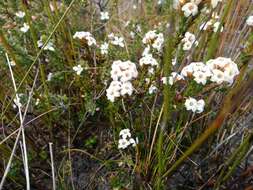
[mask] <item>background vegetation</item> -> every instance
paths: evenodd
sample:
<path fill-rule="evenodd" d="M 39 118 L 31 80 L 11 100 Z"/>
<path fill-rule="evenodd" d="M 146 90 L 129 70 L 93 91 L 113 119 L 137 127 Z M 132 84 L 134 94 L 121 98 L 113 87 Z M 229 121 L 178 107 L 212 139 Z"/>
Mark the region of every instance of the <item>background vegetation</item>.
<path fill-rule="evenodd" d="M 66 0 L 62 1 L 36 0 L 0 0 L 0 88 L 1 127 L 0 156 L 1 189 L 8 189 L 118 189 L 253 189 L 252 127 L 253 123 L 252 103 L 253 83 L 253 38 L 252 27 L 246 25 L 246 20 L 253 10 L 252 0 L 222 0 L 214 10 L 211 5 L 211 1 L 203 0 L 198 6 L 199 11 L 195 16 L 185 17 L 181 7 L 177 10 L 173 8 L 171 0 L 158 1 L 152 0 L 139 1 L 101 0 Z M 180 72 L 183 67 L 194 61 L 204 62 L 221 56 L 230 58 L 238 65 L 240 72 L 232 85 L 209 83 L 201 86 L 192 80 L 179 81 L 173 85 L 165 85 L 161 82 L 162 76 L 169 76 L 172 71 Z M 111 81 L 110 70 L 114 60 L 131 61 L 136 63 L 139 74 L 133 82 L 134 94 L 111 102 L 106 98 L 106 91 Z M 139 62 L 145 45 L 141 42 L 147 31 L 155 30 L 164 34 L 164 46 L 162 52 L 153 54 L 160 66 L 150 75 L 147 67 L 140 67 Z M 125 149 L 118 149 L 119 132 L 128 127 L 133 136 L 138 138 L 138 145 Z M 187 97 L 193 97 L 205 100 L 205 111 L 198 114 L 186 110 L 184 104 Z M 99 48 L 102 43 L 108 42 L 110 33 L 124 37 L 124 48 L 110 44 L 107 55 L 102 55 Z M 97 45 L 92 47 L 87 45 L 87 41 L 72 38 L 76 31 L 89 31 L 97 41 Z M 182 41 L 186 32 L 194 33 L 199 44 L 184 52 Z M 211 19 L 216 19 L 221 23 L 216 33 L 211 29 L 201 30 L 200 26 Z M 108 11 L 110 19 L 105 21 L 100 19 L 100 12 Z M 79 76 L 73 70 L 73 66 L 81 65 L 84 69 Z M 20 30 L 26 22 L 30 29 L 25 33 Z M 20 10 L 26 15 L 21 19 L 15 14 Z M 152 85 L 156 86 L 156 93 L 148 93 Z M 55 51 L 45 50 L 46 45 L 51 44 Z M 17 95 L 20 99 L 21 106 L 16 105 Z M 38 47 L 38 39 L 42 42 L 43 46 Z M 181 6 L 189 1 L 181 1 Z"/>

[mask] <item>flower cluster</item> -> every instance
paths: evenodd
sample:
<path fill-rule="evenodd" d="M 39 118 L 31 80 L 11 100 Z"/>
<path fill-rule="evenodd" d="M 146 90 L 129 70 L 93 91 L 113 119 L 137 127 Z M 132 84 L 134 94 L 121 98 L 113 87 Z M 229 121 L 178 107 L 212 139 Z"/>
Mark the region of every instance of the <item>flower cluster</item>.
<path fill-rule="evenodd" d="M 144 45 L 149 45 L 148 48 L 151 44 L 152 47 L 158 51 L 161 51 L 163 46 L 164 41 L 164 37 L 162 33 L 157 33 L 156 30 L 152 30 L 152 31 L 147 32 L 144 37 L 142 41 Z"/>
<path fill-rule="evenodd" d="M 122 96 L 127 95 L 131 96 L 133 92 L 133 87 L 131 81 L 132 80 L 136 78 L 137 78 L 138 74 L 135 63 L 134 63 L 130 61 L 125 61 L 125 62 L 118 60 L 119 61 L 114 61 L 112 65 L 111 76 L 111 77 L 113 80 L 110 84 L 109 88 L 106 91 L 107 98 L 112 102 L 114 102 L 115 98 Z"/>
<path fill-rule="evenodd" d="M 188 51 L 186 50 L 190 50 L 194 43 L 195 47 L 196 46 L 198 45 L 198 41 L 196 39 L 195 35 L 189 32 L 186 32 L 184 38 L 182 39 L 183 45 L 183 50 Z"/>
<path fill-rule="evenodd" d="M 221 57 L 217 57 L 219 58 L 209 60 L 206 64 L 210 68 L 211 72 L 211 81 L 220 84 L 224 82 L 229 82 L 227 83 L 232 84 L 234 80 L 235 77 L 239 74 L 239 70 L 237 64 L 233 62 L 230 58 Z"/>
<path fill-rule="evenodd" d="M 194 80 L 199 84 L 203 84 L 204 86 L 209 78 L 211 82 L 215 82 L 218 84 L 220 84 L 224 82 L 229 82 L 227 83 L 232 84 L 234 80 L 235 76 L 239 74 L 238 66 L 229 58 L 219 57 L 218 58 L 209 60 L 206 64 L 205 64 L 201 62 L 193 62 L 190 64 L 184 67 L 181 72 L 181 75 L 185 77 L 192 77 L 193 75 Z"/>
<path fill-rule="evenodd" d="M 109 20 L 109 13 L 107 12 L 101 12 L 100 15 L 100 20 L 104 21 Z"/>
<path fill-rule="evenodd" d="M 78 66 L 74 66 L 73 69 L 76 73 L 78 75 L 80 75 L 82 73 L 83 69 L 81 65 L 76 65 Z"/>
<path fill-rule="evenodd" d="M 202 113 L 204 110 L 205 103 L 203 99 L 197 100 L 191 97 L 187 98 L 185 102 L 185 106 L 188 111 L 190 111 L 190 110 L 195 113 L 195 112 L 198 113 Z"/>
<path fill-rule="evenodd" d="M 84 39 L 87 41 L 88 46 L 96 45 L 96 41 L 95 39 L 90 32 L 78 31 L 80 32 L 76 32 L 73 36 L 74 40 L 75 39 L 77 38 L 81 40 Z"/>
<path fill-rule="evenodd" d="M 125 149 L 130 145 L 134 146 L 132 147 L 136 146 L 137 142 L 132 137 L 131 139 L 131 134 L 129 129 L 124 129 L 120 131 L 119 136 L 120 138 L 118 142 L 118 149 Z"/>
<path fill-rule="evenodd" d="M 202 62 L 192 62 L 192 63 L 184 67 L 181 72 L 181 75 L 185 77 L 192 77 L 193 75 L 194 80 L 199 84 L 201 84 L 205 85 L 209 76 L 210 78 L 212 74 L 208 66 L 206 65 Z"/>
<path fill-rule="evenodd" d="M 116 46 L 124 47 L 125 46 L 124 42 L 124 38 L 122 37 L 117 36 L 112 33 L 108 35 L 108 37 L 110 40 L 111 44 L 115 45 Z"/>
<path fill-rule="evenodd" d="M 144 55 L 139 61 L 140 66 L 147 65 L 154 66 L 158 66 L 158 62 L 157 61 L 152 55 L 153 54 L 144 54 Z"/>
<path fill-rule="evenodd" d="M 52 41 L 49 41 L 46 45 L 43 50 L 55 51 L 55 47 L 54 49 Z M 37 46 L 40 48 L 42 48 L 44 44 L 44 43 L 42 38 L 44 37 L 40 37 L 40 38 L 37 42 Z"/>
<path fill-rule="evenodd" d="M 186 3 L 182 8 L 183 13 L 184 11 L 184 16 L 187 17 L 192 16 L 190 15 L 194 16 L 197 15 L 198 11 L 198 4 L 202 1 L 197 1 L 191 0 L 193 1 Z"/>

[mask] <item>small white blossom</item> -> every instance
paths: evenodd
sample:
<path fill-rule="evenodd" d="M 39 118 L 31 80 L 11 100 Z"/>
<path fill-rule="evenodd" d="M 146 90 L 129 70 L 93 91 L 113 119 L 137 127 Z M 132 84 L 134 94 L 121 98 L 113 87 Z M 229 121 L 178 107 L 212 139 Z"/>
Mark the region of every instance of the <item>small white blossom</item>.
<path fill-rule="evenodd" d="M 109 20 L 109 13 L 107 12 L 100 12 L 100 20 L 105 21 L 105 20 Z"/>
<path fill-rule="evenodd" d="M 78 75 L 80 75 L 82 73 L 83 69 L 81 65 L 76 65 L 78 66 L 74 66 L 73 69 L 76 73 Z"/>
<path fill-rule="evenodd" d="M 105 42 L 102 44 L 101 43 L 100 50 L 102 55 L 108 54 L 108 52 L 109 44 Z"/>
<path fill-rule="evenodd" d="M 186 99 L 185 104 L 186 110 L 198 113 L 202 113 L 204 110 L 205 103 L 204 100 L 200 99 L 202 100 L 197 100 L 191 97 L 190 97 Z"/>
<path fill-rule="evenodd" d="M 162 49 L 162 48 L 164 41 L 164 37 L 162 33 L 159 33 L 157 34 L 156 30 L 152 30 L 152 31 L 147 32 L 144 37 L 142 41 L 144 43 L 142 44 L 150 45 L 155 49 L 158 51 L 161 51 Z"/>
<path fill-rule="evenodd" d="M 111 41 L 112 44 L 116 46 L 124 47 L 124 38 L 122 37 L 114 36 L 112 40 Z"/>
<path fill-rule="evenodd" d="M 221 23 L 219 22 L 215 22 L 213 25 L 213 30 L 214 32 L 218 32 L 218 30 L 220 26 Z M 220 31 L 221 33 L 223 30 L 223 26 L 221 26 Z"/>
<path fill-rule="evenodd" d="M 49 41 L 46 46 L 45 46 L 43 50 L 55 51 L 55 47 L 54 49 L 53 44 L 51 41 Z M 42 48 L 44 44 L 42 38 L 39 38 L 41 39 L 37 41 L 37 44 L 39 48 Z"/>
<path fill-rule="evenodd" d="M 138 145 L 138 141 L 137 137 L 135 141 L 132 137 L 131 139 L 131 134 L 129 129 L 124 129 L 120 131 L 119 136 L 120 138 L 118 142 L 118 149 L 125 149 L 130 145 L 134 146 L 132 147 L 136 146 L 137 143 Z"/>
<path fill-rule="evenodd" d="M 21 11 L 19 11 L 14 14 L 19 18 L 23 18 L 25 16 L 25 12 Z"/>
<path fill-rule="evenodd" d="M 26 23 L 24 23 L 22 27 L 20 29 L 21 32 L 26 33 L 30 28 L 30 26 Z"/>
<path fill-rule="evenodd" d="M 151 85 L 148 90 L 150 95 L 151 94 L 152 94 L 156 92 L 157 91 L 157 87 L 153 85 Z"/>
<path fill-rule="evenodd" d="M 14 109 L 18 107 L 22 107 L 21 98 L 24 94 L 20 93 L 21 94 L 17 94 L 13 100 L 14 102 L 13 107 Z"/>
<path fill-rule="evenodd" d="M 144 54 L 146 55 L 139 60 L 140 66 L 147 65 L 154 66 L 158 66 L 158 63 L 155 58 L 153 58 L 152 54 Z"/>
<path fill-rule="evenodd" d="M 84 39 L 87 41 L 88 46 L 96 45 L 96 41 L 95 39 L 90 32 L 78 31 L 80 32 L 76 32 L 73 36 L 74 40 L 75 39 L 77 38 L 81 40 Z"/>
<path fill-rule="evenodd" d="M 118 149 L 126 149 L 130 144 L 129 140 L 122 138 L 124 139 L 119 139 L 118 144 Z"/>
<path fill-rule="evenodd" d="M 195 3 L 191 2 L 186 3 L 182 8 L 183 13 L 184 11 L 184 16 L 187 17 L 192 16 L 190 15 L 194 16 L 197 15 L 198 11 L 198 7 Z"/>
<path fill-rule="evenodd" d="M 124 129 L 120 131 L 119 136 L 123 138 L 124 139 L 129 138 L 127 137 L 131 138 L 131 136 L 130 129 Z"/>
<path fill-rule="evenodd" d="M 197 46 L 198 45 L 198 41 L 196 39 L 195 35 L 189 32 L 186 32 L 184 37 L 181 41 L 183 42 L 183 50 L 188 51 L 186 50 L 190 50 L 193 45 Z"/>
<path fill-rule="evenodd" d="M 53 77 L 53 73 L 50 72 L 47 76 L 47 81 L 51 81 L 52 77 Z"/>
<path fill-rule="evenodd" d="M 253 15 L 251 16 L 249 16 L 246 21 L 246 24 L 249 26 L 253 26 Z"/>

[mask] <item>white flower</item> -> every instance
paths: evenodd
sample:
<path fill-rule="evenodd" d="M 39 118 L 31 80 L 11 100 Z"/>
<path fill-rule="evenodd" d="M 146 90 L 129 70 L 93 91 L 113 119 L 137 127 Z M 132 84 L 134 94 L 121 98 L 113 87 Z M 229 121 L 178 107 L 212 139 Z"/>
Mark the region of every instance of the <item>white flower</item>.
<path fill-rule="evenodd" d="M 123 96 L 127 94 L 130 96 L 132 95 L 134 89 L 130 81 L 138 77 L 138 72 L 134 63 L 130 61 L 122 61 L 118 60 L 113 62 L 112 67 L 111 73 L 111 77 L 113 80 L 110 85 L 106 91 L 106 95 L 109 101 L 114 102 L 117 97 Z"/>
<path fill-rule="evenodd" d="M 73 67 L 73 70 L 77 73 L 75 74 L 80 75 L 82 73 L 83 69 L 81 65 L 80 64 L 78 65 Z"/>
<path fill-rule="evenodd" d="M 126 139 L 119 139 L 118 144 L 118 149 L 126 149 L 130 144 L 130 142 Z"/>
<path fill-rule="evenodd" d="M 197 108 L 196 105 L 197 107 L 197 100 L 193 98 L 189 97 L 190 98 L 186 99 L 185 104 L 186 110 L 190 111 L 191 109 L 192 112 L 196 112 Z"/>
<path fill-rule="evenodd" d="M 20 93 L 21 94 L 17 94 L 13 100 L 14 101 L 13 108 L 22 107 L 21 98 L 24 94 Z"/>
<path fill-rule="evenodd" d="M 43 50 L 55 51 L 55 47 L 54 49 L 53 44 L 51 41 L 49 41 L 46 46 L 45 46 Z M 37 44 L 39 48 L 43 47 L 44 44 L 42 38 L 39 38 L 41 39 L 37 41 Z"/>
<path fill-rule="evenodd" d="M 221 3 L 222 1 L 222 0 L 211 0 L 211 4 L 213 8 L 217 8 L 216 7 L 220 1 Z"/>
<path fill-rule="evenodd" d="M 21 11 L 19 11 L 14 14 L 19 18 L 23 18 L 25 16 L 25 12 Z"/>
<path fill-rule="evenodd" d="M 188 41 L 184 43 L 183 46 L 183 50 L 186 51 L 190 50 L 192 46 L 192 43 Z"/>
<path fill-rule="evenodd" d="M 182 8 L 183 13 L 184 12 L 185 17 L 194 16 L 198 13 L 198 7 L 195 3 L 191 2 L 186 3 Z"/>
<path fill-rule="evenodd" d="M 112 44 L 117 46 L 124 47 L 124 38 L 122 37 L 114 36 L 112 41 L 111 42 Z"/>
<path fill-rule="evenodd" d="M 40 99 L 37 98 L 35 104 L 36 105 L 38 105 L 40 103 Z"/>
<path fill-rule="evenodd" d="M 196 39 L 195 35 L 189 32 L 186 32 L 184 37 L 181 41 L 184 43 L 183 46 L 183 50 L 186 50 L 184 51 L 190 50 L 193 45 L 194 43 L 196 47 L 198 45 L 198 41 L 196 41 Z"/>
<path fill-rule="evenodd" d="M 123 96 L 127 94 L 130 96 L 132 95 L 133 91 L 133 87 L 131 83 L 132 82 L 124 82 L 126 83 L 122 83 L 121 90 L 121 95 Z"/>
<path fill-rule="evenodd" d="M 90 32 L 78 31 L 80 32 L 76 32 L 73 36 L 74 39 L 78 38 L 78 39 L 82 40 L 80 39 L 85 39 L 87 42 L 88 46 L 96 45 L 96 41 L 95 39 Z"/>
<path fill-rule="evenodd" d="M 205 85 L 207 81 L 207 77 L 205 73 L 201 71 L 198 71 L 193 73 L 194 79 L 198 84 L 202 84 Z"/>
<path fill-rule="evenodd" d="M 158 51 L 161 51 L 164 41 L 164 37 L 162 33 L 157 34 L 156 31 L 157 30 L 154 30 L 147 32 L 144 37 L 142 41 L 144 45 L 145 44 L 150 45 L 155 49 Z"/>
<path fill-rule="evenodd" d="M 225 79 L 224 74 L 221 70 L 215 69 L 213 70 L 212 71 L 212 76 L 210 80 L 213 82 L 215 82 L 219 84 L 223 83 L 224 81 L 224 77 Z"/>
<path fill-rule="evenodd" d="M 146 46 L 143 52 L 142 55 L 144 58 L 147 54 L 148 57 L 150 53 L 150 47 L 148 44 L 147 48 Z"/>
<path fill-rule="evenodd" d="M 127 137 L 131 138 L 131 136 L 130 129 L 124 129 L 120 131 L 119 136 L 123 138 L 124 139 L 129 138 Z"/>
<path fill-rule="evenodd" d="M 199 100 L 198 99 L 196 106 L 196 112 L 198 113 L 202 113 L 204 111 L 205 103 L 203 99 Z"/>
<path fill-rule="evenodd" d="M 102 55 L 108 54 L 108 52 L 109 44 L 105 42 L 102 44 L 101 43 L 100 50 Z"/>
<path fill-rule="evenodd" d="M 53 77 L 53 73 L 50 72 L 47 76 L 47 81 L 51 81 L 52 77 Z"/>
<path fill-rule="evenodd" d="M 153 85 L 151 85 L 148 90 L 150 95 L 151 94 L 152 94 L 156 92 L 157 91 L 157 87 Z"/>
<path fill-rule="evenodd" d="M 137 140 L 135 140 L 132 138 L 129 139 L 130 145 L 131 143 L 133 147 L 135 147 L 137 143 Z"/>
<path fill-rule="evenodd" d="M 218 58 L 207 61 L 207 63 L 206 63 L 209 68 L 211 72 L 211 81 L 220 84 L 224 82 L 231 84 L 233 83 L 235 77 L 239 74 L 239 70 L 237 64 L 236 64 L 229 58 L 222 57 L 218 57 Z"/>
<path fill-rule="evenodd" d="M 130 34 L 131 38 L 134 39 L 135 37 L 135 32 L 131 31 Z"/>
<path fill-rule="evenodd" d="M 198 113 L 200 113 L 204 111 L 205 102 L 202 99 L 197 101 L 197 100 L 191 97 L 190 97 L 186 99 L 185 104 L 186 110 Z"/>
<path fill-rule="evenodd" d="M 187 77 L 192 75 L 193 71 L 193 67 L 191 64 L 186 66 L 182 69 L 181 74 L 182 76 Z"/>
<path fill-rule="evenodd" d="M 219 31 L 218 30 L 219 28 L 221 23 L 219 22 L 215 22 L 213 25 L 213 30 L 215 33 Z M 223 26 L 221 26 L 220 31 L 221 33 L 223 30 Z"/>
<path fill-rule="evenodd" d="M 25 33 L 29 30 L 30 26 L 26 23 L 25 22 L 21 28 L 20 27 L 21 32 Z"/>
<path fill-rule="evenodd" d="M 152 75 L 152 73 L 153 75 L 155 71 L 153 67 L 149 67 L 148 69 L 148 73 Z"/>
<path fill-rule="evenodd" d="M 157 51 L 161 51 L 164 41 L 164 37 L 162 33 L 159 33 L 157 36 L 156 40 L 153 42 L 152 46 L 153 48 L 159 50 Z"/>
<path fill-rule="evenodd" d="M 105 20 L 109 20 L 109 13 L 107 12 L 100 12 L 100 20 L 105 21 Z"/>
<path fill-rule="evenodd" d="M 144 54 L 146 55 L 139 60 L 140 66 L 146 65 L 157 66 L 158 66 L 158 61 L 157 63 L 156 59 L 153 58 L 152 54 Z"/>
<path fill-rule="evenodd" d="M 137 137 L 135 141 L 132 137 L 131 139 L 131 134 L 129 129 L 124 129 L 120 131 L 119 136 L 120 138 L 118 142 L 118 149 L 125 149 L 130 145 L 134 146 L 132 147 L 136 146 L 137 142 L 138 144 L 138 139 Z"/>
<path fill-rule="evenodd" d="M 11 62 L 10 60 L 10 65 L 14 67 L 15 65 L 16 67 L 16 62 L 12 60 Z"/>
<path fill-rule="evenodd" d="M 249 26 L 253 26 L 253 15 L 251 16 L 249 16 L 246 21 L 246 24 Z"/>

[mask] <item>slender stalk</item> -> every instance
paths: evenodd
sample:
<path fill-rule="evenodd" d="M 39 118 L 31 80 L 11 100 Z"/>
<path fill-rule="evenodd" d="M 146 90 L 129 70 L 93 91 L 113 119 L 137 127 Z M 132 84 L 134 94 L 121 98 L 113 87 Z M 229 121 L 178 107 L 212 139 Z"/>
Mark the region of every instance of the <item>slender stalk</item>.
<path fill-rule="evenodd" d="M 17 93 L 17 89 L 15 79 L 12 70 L 10 62 L 7 54 L 6 53 L 6 57 L 10 72 L 13 85 L 15 93 L 16 98 L 18 101 L 17 105 L 18 109 L 19 116 L 20 122 L 20 130 L 16 139 L 13 150 L 8 163 L 7 168 L 6 168 L 0 184 L 0 189 L 2 189 L 4 184 L 5 179 L 9 171 L 14 153 L 15 152 L 19 137 L 20 133 L 22 134 L 22 138 L 23 144 L 22 143 L 23 148 L 24 158 L 24 164 L 26 180 L 26 189 L 29 190 L 30 190 L 30 182 L 28 164 L 27 151 L 25 138 L 24 127 L 23 128 L 24 115 L 22 115 L 21 106 L 19 102 L 19 97 Z M 27 108 L 28 106 L 30 104 L 27 104 Z"/>
<path fill-rule="evenodd" d="M 53 155 L 53 148 L 52 147 L 53 143 L 49 143 L 49 147 L 50 155 L 51 163 L 52 177 L 53 186 L 53 190 L 56 190 L 56 186 L 55 175 L 54 160 Z"/>

